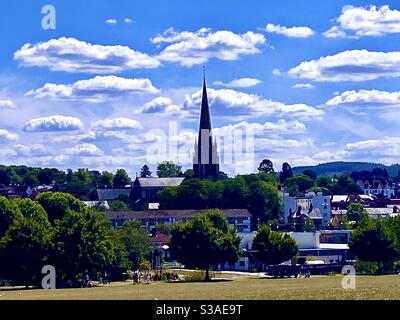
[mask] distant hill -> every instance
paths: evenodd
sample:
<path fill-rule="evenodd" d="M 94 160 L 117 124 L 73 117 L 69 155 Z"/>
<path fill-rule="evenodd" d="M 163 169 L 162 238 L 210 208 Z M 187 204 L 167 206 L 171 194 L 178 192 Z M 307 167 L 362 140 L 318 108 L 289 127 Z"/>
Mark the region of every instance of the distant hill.
<path fill-rule="evenodd" d="M 370 171 L 375 168 L 387 169 L 389 176 L 393 177 L 397 176 L 400 169 L 400 164 L 395 164 L 388 166 L 381 164 L 377 163 L 363 162 L 346 162 L 340 161 L 338 162 L 334 162 L 324 163 L 314 166 L 301 166 L 292 168 L 294 174 L 298 174 L 303 172 L 305 170 L 313 170 L 319 175 L 328 175 L 332 176 L 336 174 L 340 174 L 344 172 L 360 171 L 365 170 Z"/>

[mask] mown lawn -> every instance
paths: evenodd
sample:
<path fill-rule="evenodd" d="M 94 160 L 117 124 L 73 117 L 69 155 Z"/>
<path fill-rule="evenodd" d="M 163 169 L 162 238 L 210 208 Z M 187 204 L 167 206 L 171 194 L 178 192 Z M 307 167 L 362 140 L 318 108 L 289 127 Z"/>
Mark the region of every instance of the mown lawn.
<path fill-rule="evenodd" d="M 0 291 L 0 300 L 9 299 L 17 300 L 22 299 L 66 299 L 70 300 L 83 299 L 124 299 L 137 299 L 153 300 L 175 299 L 179 300 L 192 299 L 208 300 L 221 299 L 311 299 L 400 299 L 400 275 L 392 275 L 388 276 L 357 276 L 355 290 L 343 290 L 341 286 L 342 276 L 315 276 L 310 279 L 236 279 L 232 281 L 208 283 L 173 283 L 155 282 L 151 284 L 142 284 L 134 286 L 130 283 L 114 283 L 103 287 L 79 289 L 39 290 L 10 290 Z"/>

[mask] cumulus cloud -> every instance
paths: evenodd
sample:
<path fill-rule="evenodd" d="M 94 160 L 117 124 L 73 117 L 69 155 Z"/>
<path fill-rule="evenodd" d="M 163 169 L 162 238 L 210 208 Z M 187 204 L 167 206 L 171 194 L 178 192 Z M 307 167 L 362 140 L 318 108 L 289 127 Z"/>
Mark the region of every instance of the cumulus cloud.
<path fill-rule="evenodd" d="M 214 115 L 226 117 L 255 117 L 264 115 L 269 116 L 281 117 L 285 116 L 297 118 L 301 120 L 306 120 L 320 118 L 324 115 L 323 111 L 307 105 L 305 104 L 295 104 L 287 105 L 283 103 L 269 100 L 254 94 L 249 94 L 229 89 L 219 89 L 221 90 L 208 89 L 208 93 L 209 103 Z M 194 112 L 198 112 L 202 97 L 202 92 L 201 90 L 191 95 L 187 95 L 184 102 L 184 110 L 190 110 Z"/>
<path fill-rule="evenodd" d="M 281 71 L 278 69 L 276 68 L 272 70 L 272 74 L 278 76 L 282 75 L 281 74 Z"/>
<path fill-rule="evenodd" d="M 126 24 L 130 24 L 134 22 L 133 20 L 129 18 L 125 18 L 124 21 Z"/>
<path fill-rule="evenodd" d="M 337 25 L 334 26 L 323 34 L 329 38 L 359 38 L 367 36 L 381 36 L 387 34 L 400 33 L 400 11 L 396 10 L 391 10 L 388 4 L 379 8 L 373 5 L 368 7 L 361 7 L 347 6 L 343 7 L 341 15 L 335 20 Z"/>
<path fill-rule="evenodd" d="M 98 121 L 93 122 L 91 128 L 93 130 L 124 130 L 141 129 L 142 127 L 141 123 L 138 121 L 133 119 L 125 118 L 115 118 L 113 119 L 106 119 Z"/>
<path fill-rule="evenodd" d="M 158 56 L 159 60 L 178 63 L 183 66 L 190 67 L 194 65 L 205 63 L 212 58 L 229 61 L 238 60 L 240 56 L 256 54 L 260 52 L 259 46 L 265 44 L 266 40 L 264 35 L 252 32 L 247 32 L 243 34 L 239 34 L 229 31 L 218 31 L 214 32 L 208 28 L 202 28 L 197 31 L 193 32 L 186 31 L 178 32 L 171 28 L 166 30 L 163 34 L 157 36 L 151 39 L 153 43 L 158 45 L 167 44 Z"/>
<path fill-rule="evenodd" d="M 271 24 L 267 24 L 267 25 L 264 30 L 269 33 L 274 33 L 286 36 L 286 37 L 295 38 L 306 38 L 311 36 L 315 34 L 315 33 L 311 28 L 302 26 L 300 27 L 288 27 L 277 25 Z"/>
<path fill-rule="evenodd" d="M 56 100 L 66 100 L 83 101 L 95 103 L 98 103 L 115 98 L 122 95 L 140 93 L 157 93 L 158 89 L 153 86 L 152 82 L 148 79 L 144 79 L 140 78 L 136 79 L 130 79 L 114 76 L 96 76 L 95 78 L 84 80 L 80 80 L 72 84 L 62 84 L 46 83 L 43 87 L 27 92 L 26 95 L 39 99 L 46 98 Z"/>
<path fill-rule="evenodd" d="M 144 113 L 172 113 L 172 114 L 176 113 L 181 112 L 181 107 L 177 105 L 173 104 L 172 100 L 170 98 L 164 97 L 158 97 L 148 102 L 141 108 L 139 112 Z"/>
<path fill-rule="evenodd" d="M 367 50 L 348 50 L 332 56 L 321 57 L 319 60 L 314 60 L 303 62 L 299 65 L 289 70 L 288 75 L 295 78 L 307 79 L 324 82 L 359 81 L 374 80 L 381 77 L 400 77 L 400 52 L 371 52 Z"/>
<path fill-rule="evenodd" d="M 10 142 L 14 142 L 18 140 L 19 138 L 19 136 L 17 134 L 11 133 L 10 132 L 6 130 L 0 129 L 0 143 Z"/>
<path fill-rule="evenodd" d="M 346 91 L 341 94 L 334 97 L 326 102 L 326 106 L 333 106 L 366 107 L 373 107 L 396 106 L 400 105 L 400 91 L 392 92 L 383 91 L 375 90 L 352 90 L 350 91 Z"/>
<path fill-rule="evenodd" d="M 117 24 L 117 20 L 115 19 L 107 19 L 106 22 L 108 24 L 112 24 L 110 25 Z"/>
<path fill-rule="evenodd" d="M 94 144 L 83 143 L 85 144 L 79 144 L 67 149 L 66 152 L 68 155 L 81 156 L 101 156 L 105 153 Z"/>
<path fill-rule="evenodd" d="M 12 109 L 16 108 L 16 106 L 14 102 L 10 100 L 1 100 L 0 98 L 0 109 L 4 108 L 5 109 Z"/>
<path fill-rule="evenodd" d="M 27 121 L 24 126 L 24 131 L 35 132 L 58 131 L 67 131 L 78 130 L 82 128 L 83 126 L 82 122 L 77 118 L 69 116 L 56 115 L 47 117 L 34 119 Z"/>
<path fill-rule="evenodd" d="M 222 82 L 220 81 L 216 81 L 213 83 L 214 85 L 226 87 L 231 88 L 243 88 L 252 87 L 257 85 L 261 83 L 262 81 L 258 79 L 252 78 L 241 78 L 239 79 L 235 79 L 227 83 Z"/>
<path fill-rule="evenodd" d="M 312 84 L 308 83 L 302 83 L 300 84 L 296 84 L 292 86 L 292 88 L 299 89 L 313 89 L 316 87 Z"/>
<path fill-rule="evenodd" d="M 52 39 L 46 42 L 41 42 L 34 44 L 27 43 L 14 53 L 14 59 L 20 62 L 23 67 L 46 67 L 53 71 L 60 71 L 78 73 L 101 73 L 106 74 L 135 69 L 143 69 L 156 68 L 160 66 L 160 62 L 155 58 L 143 53 L 134 50 L 126 46 L 115 45 L 111 46 L 96 45 L 72 38 L 62 37 L 58 39 Z"/>
<path fill-rule="evenodd" d="M 29 156 L 41 156 L 49 154 L 47 149 L 44 145 L 40 144 L 36 144 L 28 146 L 19 144 L 18 145 L 14 145 L 12 148 L 12 153 L 16 156 L 20 156 L 24 157 Z"/>
<path fill-rule="evenodd" d="M 400 154 L 400 137 L 396 136 L 385 136 L 384 138 L 378 139 L 363 140 L 346 144 L 346 150 L 352 157 L 365 158 L 380 159 L 380 161 L 384 160 L 389 161 L 387 160 L 397 161 Z"/>

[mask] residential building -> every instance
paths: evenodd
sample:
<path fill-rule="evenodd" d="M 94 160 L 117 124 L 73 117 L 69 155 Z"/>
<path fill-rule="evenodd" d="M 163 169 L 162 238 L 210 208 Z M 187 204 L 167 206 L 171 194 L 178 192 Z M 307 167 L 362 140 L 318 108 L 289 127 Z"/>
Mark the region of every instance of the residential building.
<path fill-rule="evenodd" d="M 170 225 L 182 221 L 186 221 L 190 219 L 195 215 L 203 212 L 206 210 L 148 210 L 144 211 L 113 212 L 107 212 L 106 215 L 110 220 L 114 228 L 121 228 L 125 222 L 134 220 L 139 221 L 142 227 L 150 233 L 151 233 L 156 226 L 160 224 Z M 251 213 L 246 209 L 223 209 L 222 212 L 225 216 L 231 228 L 233 228 L 239 232 L 247 233 L 251 232 Z"/>
<path fill-rule="evenodd" d="M 303 196 L 291 196 L 287 193 L 283 193 L 283 219 L 285 224 L 298 220 L 305 217 L 308 217 L 312 219 L 318 224 L 326 224 L 330 222 L 331 216 L 331 200 L 330 196 L 325 196 L 320 193 L 314 193 L 310 192 L 312 193 L 307 193 Z"/>

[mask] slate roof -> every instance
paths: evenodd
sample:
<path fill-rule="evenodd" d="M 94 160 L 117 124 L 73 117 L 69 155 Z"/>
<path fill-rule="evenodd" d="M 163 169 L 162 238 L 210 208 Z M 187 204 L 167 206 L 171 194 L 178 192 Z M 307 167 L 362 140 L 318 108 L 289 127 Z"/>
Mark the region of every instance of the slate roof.
<path fill-rule="evenodd" d="M 113 189 L 97 189 L 98 200 L 101 201 L 107 201 L 116 200 L 119 196 L 123 196 L 130 197 L 131 191 L 133 189 L 129 188 L 117 188 Z"/>
<path fill-rule="evenodd" d="M 138 178 L 138 181 L 141 187 L 170 187 L 177 186 L 181 185 L 185 178 L 183 177 L 169 177 L 167 178 Z"/>

